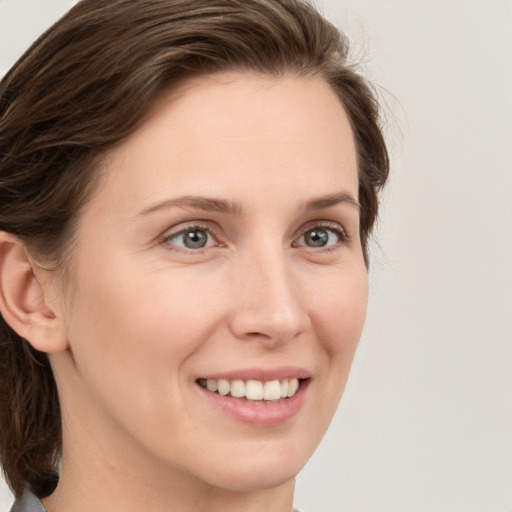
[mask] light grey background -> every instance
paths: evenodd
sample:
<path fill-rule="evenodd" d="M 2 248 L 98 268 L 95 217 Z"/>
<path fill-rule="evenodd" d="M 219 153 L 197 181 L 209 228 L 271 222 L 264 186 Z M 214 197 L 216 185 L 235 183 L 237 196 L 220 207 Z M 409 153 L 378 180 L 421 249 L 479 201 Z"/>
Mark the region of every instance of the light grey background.
<path fill-rule="evenodd" d="M 512 245 L 512 4 L 511 0 L 317 0 L 323 11 L 353 39 L 354 59 L 362 59 L 364 72 L 379 84 L 380 95 L 386 107 L 393 168 L 390 186 L 385 194 L 378 246 L 373 251 L 369 316 L 346 393 L 327 437 L 298 479 L 296 503 L 309 512 L 512 512 Z M 70 0 L 0 0 L 0 76 L 14 61 L 32 40 L 74 2 Z M 7 510 L 11 499 L 5 487 L 0 492 L 0 510 Z"/>

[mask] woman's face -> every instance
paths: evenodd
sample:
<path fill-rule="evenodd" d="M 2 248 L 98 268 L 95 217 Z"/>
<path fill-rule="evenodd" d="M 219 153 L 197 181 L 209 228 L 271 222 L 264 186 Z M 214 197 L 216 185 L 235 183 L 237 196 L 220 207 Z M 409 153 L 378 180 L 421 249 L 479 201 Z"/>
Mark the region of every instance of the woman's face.
<path fill-rule="evenodd" d="M 51 355 L 64 409 L 64 454 L 81 449 L 114 468 L 136 463 L 140 471 L 158 470 L 216 487 L 242 490 L 272 487 L 292 479 L 314 451 L 329 423 L 340 399 L 363 325 L 367 299 L 367 276 L 359 237 L 358 182 L 354 141 L 344 110 L 330 87 L 318 78 L 272 77 L 244 74 L 223 74 L 196 80 L 161 99 L 141 128 L 107 155 L 99 188 L 80 216 L 69 276 L 70 296 L 59 312 L 69 341 L 69 351 Z"/>

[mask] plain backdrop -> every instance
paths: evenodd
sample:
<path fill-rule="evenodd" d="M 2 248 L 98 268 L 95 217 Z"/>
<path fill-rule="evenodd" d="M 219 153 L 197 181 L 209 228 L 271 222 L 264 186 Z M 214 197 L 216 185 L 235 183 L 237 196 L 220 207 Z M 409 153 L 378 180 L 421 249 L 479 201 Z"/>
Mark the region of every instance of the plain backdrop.
<path fill-rule="evenodd" d="M 296 504 L 311 512 L 512 512 L 512 1 L 504 0 L 320 0 L 316 3 L 353 41 L 353 59 L 360 62 L 362 71 L 375 82 L 386 112 L 386 129 L 392 157 L 392 177 L 383 199 L 383 208 L 377 239 L 372 251 L 370 307 L 367 324 L 342 403 L 327 436 L 297 480 Z M 0 76 L 12 65 L 31 41 L 75 3 L 69 0 L 0 0 Z M 7 511 L 12 499 L 5 485 L 0 491 L 0 511 Z"/>

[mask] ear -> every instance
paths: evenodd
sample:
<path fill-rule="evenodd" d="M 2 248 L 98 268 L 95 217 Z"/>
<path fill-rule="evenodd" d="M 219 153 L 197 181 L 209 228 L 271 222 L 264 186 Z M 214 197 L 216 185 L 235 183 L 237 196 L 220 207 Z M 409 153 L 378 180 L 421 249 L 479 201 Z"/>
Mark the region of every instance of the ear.
<path fill-rule="evenodd" d="M 60 317 L 48 303 L 49 298 L 55 296 L 55 284 L 46 271 L 38 267 L 31 258 L 24 244 L 12 234 L 0 231 L 0 311 L 4 319 L 16 333 L 29 342 L 36 350 L 49 353 L 58 352 L 67 349 L 67 337 Z"/>

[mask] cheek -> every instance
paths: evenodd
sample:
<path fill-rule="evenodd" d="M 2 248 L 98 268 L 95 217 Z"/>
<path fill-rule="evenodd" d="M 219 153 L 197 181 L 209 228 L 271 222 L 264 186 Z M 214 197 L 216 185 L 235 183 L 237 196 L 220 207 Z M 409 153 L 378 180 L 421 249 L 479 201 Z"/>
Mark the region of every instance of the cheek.
<path fill-rule="evenodd" d="M 319 398 L 314 401 L 309 412 L 309 418 L 315 418 L 316 422 L 308 420 L 308 428 L 314 441 L 310 448 L 313 450 L 324 434 L 337 408 L 346 384 L 355 352 L 357 348 L 364 324 L 366 314 L 368 293 L 368 283 L 366 267 L 356 265 L 331 274 L 330 278 L 323 288 L 310 295 L 311 299 L 311 318 L 317 344 L 315 354 L 318 364 L 313 384 Z"/>
<path fill-rule="evenodd" d="M 333 277 L 325 291 L 319 294 L 315 299 L 316 306 L 314 323 L 318 326 L 319 336 L 329 357 L 337 361 L 341 358 L 341 363 L 350 363 L 359 342 L 366 316 L 368 293 L 368 281 L 366 268 L 352 267 L 337 277 Z"/>
<path fill-rule="evenodd" d="M 121 358 L 125 364 L 140 364 L 143 360 L 150 359 L 155 363 L 169 364 L 169 359 L 179 360 L 193 350 L 198 338 L 199 323 L 198 312 L 201 311 L 201 319 L 204 324 L 208 314 L 207 307 L 199 308 L 193 296 L 174 282 L 174 286 L 170 287 L 164 277 L 155 279 L 147 279 L 139 283 L 134 279 L 121 281 L 114 278 L 86 284 L 82 287 L 74 308 L 77 313 L 71 341 L 80 344 L 82 340 L 87 340 L 87 348 L 94 344 L 100 352 L 111 357 Z"/>
<path fill-rule="evenodd" d="M 217 327 L 222 318 L 219 283 L 197 272 L 176 272 L 166 269 L 148 270 L 132 264 L 128 267 L 117 261 L 115 265 L 97 266 L 94 272 L 79 276 L 79 285 L 73 303 L 74 316 L 70 336 L 71 346 L 78 364 L 86 364 L 96 382 L 106 378 L 111 382 L 116 381 L 118 387 L 132 388 L 137 380 L 137 392 L 158 400 L 158 395 L 169 393 L 169 387 L 174 387 L 184 373 L 179 371 L 203 345 Z"/>
<path fill-rule="evenodd" d="M 159 273 L 145 273 L 144 279 L 137 279 L 135 272 L 127 273 L 119 266 L 81 280 L 73 301 L 73 313 L 69 326 L 69 333 L 74 369 L 65 384 L 71 394 L 73 408 L 81 407 L 77 415 L 98 418 L 100 424 L 106 420 L 108 425 L 113 424 L 141 439 L 167 439 L 170 433 L 179 437 L 179 427 L 175 418 L 182 417 L 185 409 L 183 390 L 187 388 L 188 365 L 215 327 L 214 304 L 209 294 L 198 294 L 195 284 Z"/>
<path fill-rule="evenodd" d="M 354 356 L 359 342 L 365 321 L 368 295 L 368 281 L 366 269 L 363 265 L 353 267 L 333 277 L 324 293 L 319 294 L 316 301 L 316 316 L 314 323 L 317 327 L 317 339 L 321 342 L 322 354 L 322 371 L 318 374 L 319 386 L 322 390 L 322 401 L 316 405 L 315 414 L 326 419 L 324 429 L 328 425 L 339 403 L 347 381 Z"/>

